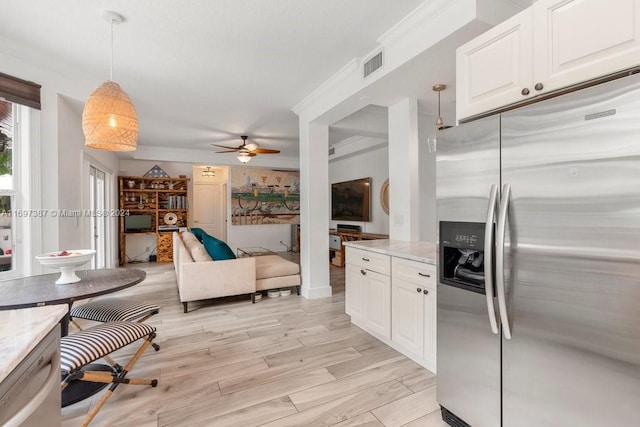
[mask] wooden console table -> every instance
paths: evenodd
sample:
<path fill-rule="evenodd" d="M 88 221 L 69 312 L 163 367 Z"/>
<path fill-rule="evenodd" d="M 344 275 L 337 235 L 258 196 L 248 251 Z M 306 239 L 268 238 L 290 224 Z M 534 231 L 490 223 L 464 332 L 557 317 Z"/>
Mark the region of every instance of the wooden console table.
<path fill-rule="evenodd" d="M 334 253 L 332 264 L 342 268 L 345 264 L 345 251 L 343 246 L 344 242 L 351 241 L 389 239 L 388 235 L 372 233 L 349 231 L 343 231 L 335 229 L 329 229 L 329 235 L 340 236 L 341 245 L 341 249 L 339 250 L 330 247 L 330 254 Z"/>

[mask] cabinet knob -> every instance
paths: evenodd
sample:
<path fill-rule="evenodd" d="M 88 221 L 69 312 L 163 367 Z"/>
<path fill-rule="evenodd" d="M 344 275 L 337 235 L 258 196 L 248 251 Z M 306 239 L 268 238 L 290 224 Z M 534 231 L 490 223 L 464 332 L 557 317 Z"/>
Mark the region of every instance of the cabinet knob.
<path fill-rule="evenodd" d="M 427 289 L 424 289 L 423 292 L 426 296 L 429 292 Z"/>
<path fill-rule="evenodd" d="M 370 259 L 362 257 L 362 260 L 366 262 L 369 262 L 370 260 Z"/>
<path fill-rule="evenodd" d="M 431 276 L 428 274 L 424 274 L 420 272 L 418 272 L 419 277 L 420 276 L 429 278 Z"/>
<path fill-rule="evenodd" d="M 366 275 L 366 271 L 362 269 L 360 271 L 362 275 Z"/>
<path fill-rule="evenodd" d="M 525 96 L 528 95 L 529 95 L 530 92 L 528 88 L 524 88 L 523 90 L 522 88 L 521 94 Z"/>
<path fill-rule="evenodd" d="M 421 288 L 417 288 L 417 292 L 419 293 L 423 291 L 422 290 Z"/>
<path fill-rule="evenodd" d="M 535 89 L 535 90 L 539 91 L 543 89 L 544 87 L 542 83 L 541 82 L 537 82 L 539 83 L 536 83 L 534 87 Z"/>

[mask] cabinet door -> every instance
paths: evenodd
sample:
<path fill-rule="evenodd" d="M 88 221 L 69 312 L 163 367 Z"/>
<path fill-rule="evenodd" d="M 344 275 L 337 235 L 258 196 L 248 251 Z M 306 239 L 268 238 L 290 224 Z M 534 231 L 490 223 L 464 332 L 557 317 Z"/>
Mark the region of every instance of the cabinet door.
<path fill-rule="evenodd" d="M 534 83 L 541 83 L 544 91 L 557 89 L 635 66 L 640 63 L 640 0 L 618 0 L 614 2 L 599 0 L 539 0 L 532 5 L 533 12 L 535 65 L 534 72 Z"/>
<path fill-rule="evenodd" d="M 417 285 L 394 277 L 392 280 L 392 340 L 419 358 L 423 358 L 423 341 L 425 336 L 424 329 L 425 323 L 424 318 L 423 289 Z"/>
<path fill-rule="evenodd" d="M 171 262 L 173 259 L 173 244 L 172 233 L 167 232 L 157 234 L 157 262 L 160 263 Z"/>
<path fill-rule="evenodd" d="M 361 319 L 365 318 L 363 310 L 365 297 L 363 293 L 365 284 L 366 276 L 360 271 L 365 271 L 357 266 L 351 264 L 347 264 L 345 274 L 345 308 L 346 314 L 350 315 L 352 318 Z"/>
<path fill-rule="evenodd" d="M 390 339 L 391 335 L 391 285 L 389 276 L 366 270 L 366 280 L 364 284 L 365 288 L 364 293 L 366 297 L 367 304 L 365 308 L 367 311 L 367 320 L 366 325 L 372 330 L 385 338 Z"/>
<path fill-rule="evenodd" d="M 456 106 L 457 120 L 480 114 L 513 103 L 524 100 L 533 95 L 534 90 L 531 86 L 533 79 L 532 10 L 528 8 L 457 49 L 456 96 Z"/>
<path fill-rule="evenodd" d="M 429 285 L 425 287 L 426 293 L 423 298 L 424 304 L 424 340 L 424 359 L 427 365 L 427 368 L 433 372 L 436 373 L 437 317 L 437 295 L 436 293 L 437 287 L 434 279 Z"/>

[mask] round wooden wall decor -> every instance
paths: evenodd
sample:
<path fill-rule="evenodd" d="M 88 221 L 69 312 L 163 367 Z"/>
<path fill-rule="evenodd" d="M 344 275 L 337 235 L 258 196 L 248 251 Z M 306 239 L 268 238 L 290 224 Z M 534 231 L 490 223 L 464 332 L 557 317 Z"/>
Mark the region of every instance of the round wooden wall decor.
<path fill-rule="evenodd" d="M 390 180 L 386 179 L 383 184 L 381 188 L 380 195 L 380 202 L 383 210 L 388 216 L 389 212 L 389 181 Z"/>

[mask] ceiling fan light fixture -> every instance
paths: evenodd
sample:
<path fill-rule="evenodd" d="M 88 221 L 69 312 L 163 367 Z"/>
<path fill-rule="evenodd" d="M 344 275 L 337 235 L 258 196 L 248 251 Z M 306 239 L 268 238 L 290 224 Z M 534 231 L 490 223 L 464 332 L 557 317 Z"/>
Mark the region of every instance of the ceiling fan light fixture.
<path fill-rule="evenodd" d="M 242 143 L 241 145 L 235 147 L 231 147 L 226 145 L 211 144 L 216 147 L 223 148 L 225 149 L 222 151 L 218 151 L 215 153 L 228 153 L 233 152 L 238 153 L 237 159 L 243 163 L 246 163 L 250 161 L 250 158 L 260 154 L 275 154 L 280 153 L 280 150 L 275 149 L 271 149 L 261 148 L 258 144 L 254 143 L 247 143 L 248 135 L 241 135 Z"/>
<path fill-rule="evenodd" d="M 124 17 L 112 11 L 104 11 L 103 18 L 111 23 L 111 51 L 110 80 L 105 82 L 92 92 L 85 104 L 82 117 L 82 126 L 86 141 L 85 146 L 92 148 L 111 151 L 133 151 L 137 149 L 138 130 L 138 121 L 135 108 L 128 96 L 113 79 L 113 25 L 124 22 Z"/>
<path fill-rule="evenodd" d="M 248 153 L 242 153 L 241 155 L 237 156 L 237 158 L 240 162 L 244 164 L 248 163 L 251 159 L 251 155 L 250 157 Z"/>

